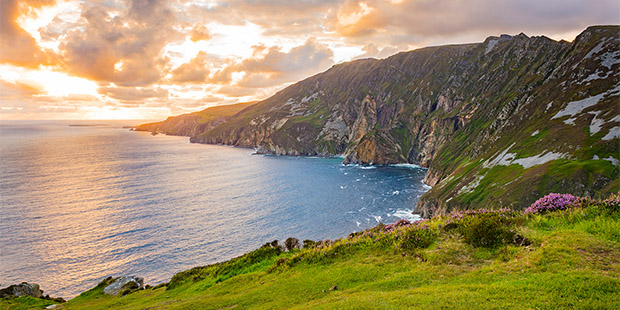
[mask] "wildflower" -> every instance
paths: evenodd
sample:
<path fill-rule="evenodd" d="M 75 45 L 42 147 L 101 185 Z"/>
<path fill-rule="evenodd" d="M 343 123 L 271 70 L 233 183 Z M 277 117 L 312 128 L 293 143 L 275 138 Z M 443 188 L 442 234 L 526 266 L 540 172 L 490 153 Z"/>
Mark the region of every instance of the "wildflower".
<path fill-rule="evenodd" d="M 579 198 L 574 196 L 570 194 L 562 194 L 552 193 L 539 199 L 526 209 L 524 213 L 541 213 L 558 210 L 563 210 L 573 206 L 578 202 L 579 202 Z"/>

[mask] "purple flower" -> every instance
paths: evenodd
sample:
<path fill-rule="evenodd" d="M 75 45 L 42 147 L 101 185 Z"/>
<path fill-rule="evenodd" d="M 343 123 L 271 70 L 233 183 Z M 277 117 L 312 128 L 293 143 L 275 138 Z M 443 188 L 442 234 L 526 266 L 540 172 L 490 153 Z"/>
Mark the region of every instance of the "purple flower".
<path fill-rule="evenodd" d="M 551 193 L 539 199 L 526 209 L 524 213 L 543 213 L 556 210 L 563 210 L 573 206 L 578 202 L 579 202 L 579 198 L 574 196 L 570 194 L 563 194 Z"/>

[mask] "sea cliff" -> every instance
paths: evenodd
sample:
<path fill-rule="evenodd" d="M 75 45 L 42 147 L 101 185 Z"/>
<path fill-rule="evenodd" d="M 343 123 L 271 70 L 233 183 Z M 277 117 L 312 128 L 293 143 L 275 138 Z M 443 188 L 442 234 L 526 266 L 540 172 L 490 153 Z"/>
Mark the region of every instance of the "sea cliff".
<path fill-rule="evenodd" d="M 620 122 L 617 106 L 620 94 L 620 26 L 594 26 L 586 29 L 573 42 L 555 41 L 543 36 L 529 38 L 526 34 L 493 36 L 480 43 L 431 47 L 400 53 L 385 59 L 364 59 L 342 64 L 290 86 L 267 99 L 207 126 L 199 127 L 190 119 L 181 132 L 169 121 L 161 123 L 156 132 L 189 135 L 191 142 L 224 144 L 257 148 L 257 152 L 285 155 L 342 155 L 345 163 L 381 165 L 399 163 L 413 163 L 429 169 L 425 182 L 434 187 L 419 200 L 416 211 L 426 217 L 450 211 L 483 207 L 523 209 L 545 194 L 560 191 L 589 196 L 603 197 L 620 189 Z M 151 127 L 143 126 L 139 128 L 153 131 Z"/>

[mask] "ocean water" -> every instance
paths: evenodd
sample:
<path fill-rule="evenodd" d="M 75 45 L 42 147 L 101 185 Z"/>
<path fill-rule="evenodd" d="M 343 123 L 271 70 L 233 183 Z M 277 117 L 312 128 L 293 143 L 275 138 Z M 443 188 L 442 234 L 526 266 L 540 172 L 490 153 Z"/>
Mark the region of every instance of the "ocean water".
<path fill-rule="evenodd" d="M 70 298 L 94 286 L 106 276 L 135 275 L 144 277 L 146 283 L 152 285 L 169 280 L 175 272 L 236 257 L 275 239 L 283 240 L 289 237 L 317 240 L 343 238 L 350 233 L 375 226 L 378 222 L 391 223 L 401 218 L 418 219 L 411 212 L 418 199 L 428 188 L 422 182 L 426 170 L 410 166 L 372 167 L 341 165 L 342 158 L 320 158 L 253 155 L 254 150 L 226 146 L 191 144 L 184 138 L 129 131 L 122 125 L 135 125 L 140 122 L 114 121 L 0 121 L 0 288 L 24 281 L 39 283 L 46 294 Z"/>

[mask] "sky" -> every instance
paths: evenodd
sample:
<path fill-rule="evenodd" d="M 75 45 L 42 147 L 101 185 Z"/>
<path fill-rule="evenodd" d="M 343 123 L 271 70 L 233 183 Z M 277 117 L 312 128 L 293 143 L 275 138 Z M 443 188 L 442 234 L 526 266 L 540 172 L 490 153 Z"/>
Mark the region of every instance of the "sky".
<path fill-rule="evenodd" d="M 544 35 L 553 39 L 571 41 L 589 25 L 620 24 L 620 2 L 616 0 L 368 0 L 232 0 L 228 1 L 160 0 L 0 0 L 0 119 L 158 119 L 203 109 L 210 106 L 265 99 L 292 83 L 328 69 L 335 64 L 367 57 L 384 58 L 398 52 L 434 45 L 479 42 L 492 35 L 525 33 L 530 36 Z"/>

